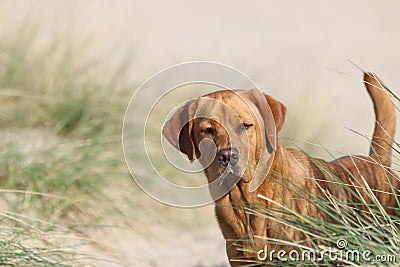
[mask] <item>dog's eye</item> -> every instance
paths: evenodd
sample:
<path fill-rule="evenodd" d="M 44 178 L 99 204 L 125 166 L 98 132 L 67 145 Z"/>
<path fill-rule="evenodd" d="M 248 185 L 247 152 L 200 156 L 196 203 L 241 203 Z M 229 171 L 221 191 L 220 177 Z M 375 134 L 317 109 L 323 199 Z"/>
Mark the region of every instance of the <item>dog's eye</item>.
<path fill-rule="evenodd" d="M 240 125 L 240 129 L 243 130 L 247 130 L 254 125 L 252 124 L 250 124 L 244 123 Z"/>
<path fill-rule="evenodd" d="M 201 131 L 206 134 L 212 134 L 210 135 L 214 134 L 214 129 L 210 127 L 206 128 Z"/>

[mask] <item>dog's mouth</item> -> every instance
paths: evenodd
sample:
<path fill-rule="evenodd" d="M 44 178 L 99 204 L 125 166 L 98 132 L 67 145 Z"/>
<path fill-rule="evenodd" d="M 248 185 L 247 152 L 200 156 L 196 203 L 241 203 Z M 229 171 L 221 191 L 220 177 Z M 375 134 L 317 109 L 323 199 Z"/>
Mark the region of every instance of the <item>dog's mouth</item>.
<path fill-rule="evenodd" d="M 243 173 L 240 167 L 236 165 L 232 166 L 233 165 L 229 164 L 225 166 L 218 166 L 215 171 L 212 171 L 212 166 L 211 168 L 207 168 L 206 171 L 209 174 L 208 179 L 209 177 L 209 182 L 211 182 L 221 177 L 225 177 L 224 179 L 227 177 L 241 177 Z"/>
<path fill-rule="evenodd" d="M 241 180 L 244 174 L 240 167 L 236 165 L 233 166 L 229 164 L 228 165 L 224 167 L 224 168 L 221 172 L 220 177 L 222 177 L 222 179 L 220 183 L 232 183 L 229 181 L 234 180 L 236 181 Z"/>
<path fill-rule="evenodd" d="M 239 173 L 239 168 L 237 166 L 233 166 L 230 164 L 228 164 L 225 168 L 224 172 L 227 174 L 231 174 L 238 175 Z"/>
<path fill-rule="evenodd" d="M 224 175 L 231 175 L 240 176 L 242 175 L 240 166 L 229 164 L 227 166 L 223 166 L 221 169 L 221 174 Z"/>

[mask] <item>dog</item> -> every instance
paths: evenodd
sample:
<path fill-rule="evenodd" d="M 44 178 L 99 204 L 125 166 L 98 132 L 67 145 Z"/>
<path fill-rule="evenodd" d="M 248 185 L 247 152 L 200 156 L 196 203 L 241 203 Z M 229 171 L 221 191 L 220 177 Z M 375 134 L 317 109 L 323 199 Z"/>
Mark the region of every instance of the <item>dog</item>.
<path fill-rule="evenodd" d="M 196 158 L 201 158 L 201 150 L 198 146 L 202 140 L 210 140 L 215 143 L 214 152 L 215 156 L 211 163 L 204 169 L 209 183 L 216 181 L 229 167 L 229 173 L 240 176 L 240 180 L 232 187 L 230 191 L 215 201 L 215 214 L 225 240 L 227 255 L 231 266 L 240 266 L 240 262 L 234 260 L 246 258 L 256 259 L 254 251 L 267 247 L 269 250 L 282 248 L 267 241 L 251 243 L 255 250 L 251 251 L 238 249 L 244 240 L 252 240 L 256 237 L 261 237 L 299 242 L 303 241 L 307 238 L 303 232 L 271 219 L 246 212 L 247 207 L 260 205 L 272 210 L 278 205 L 302 214 L 327 221 L 333 221 L 332 217 L 328 216 L 306 201 L 292 201 L 300 197 L 294 193 L 293 187 L 302 188 L 310 194 L 324 198 L 327 192 L 343 201 L 357 203 L 361 200 L 349 192 L 339 192 L 335 178 L 339 178 L 342 183 L 362 187 L 358 190 L 366 203 L 372 203 L 371 195 L 367 193 L 366 185 L 375 190 L 374 195 L 384 207 L 395 207 L 386 209 L 391 214 L 396 213 L 397 203 L 391 188 L 400 189 L 400 181 L 390 169 L 392 145 L 396 126 L 395 107 L 388 92 L 379 79 L 370 73 L 364 73 L 364 83 L 373 102 L 376 118 L 375 127 L 368 156 L 347 156 L 328 162 L 321 159 L 312 159 L 302 151 L 282 146 L 277 137 L 285 122 L 286 107 L 276 99 L 257 90 L 220 90 L 192 100 L 176 111 L 163 127 L 163 134 L 173 146 L 182 152 L 192 161 Z M 388 186 L 389 179 L 393 187 Z M 261 199 L 258 194 L 267 197 Z"/>

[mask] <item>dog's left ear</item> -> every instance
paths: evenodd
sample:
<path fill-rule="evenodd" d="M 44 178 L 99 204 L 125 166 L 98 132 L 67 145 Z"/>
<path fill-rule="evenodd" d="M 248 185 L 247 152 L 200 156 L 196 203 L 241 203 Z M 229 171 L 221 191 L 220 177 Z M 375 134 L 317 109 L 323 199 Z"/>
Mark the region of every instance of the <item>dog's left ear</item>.
<path fill-rule="evenodd" d="M 276 133 L 279 133 L 283 126 L 285 120 L 286 112 L 286 107 L 281 103 L 279 101 L 264 93 L 263 94 L 272 112 L 274 118 L 276 129 Z"/>
<path fill-rule="evenodd" d="M 286 111 L 286 107 L 281 103 L 277 100 L 266 94 L 256 89 L 249 91 L 248 92 L 247 96 L 252 103 L 254 103 L 259 111 L 264 121 L 265 133 L 267 141 L 267 147 L 270 153 L 271 151 L 276 150 L 277 136 L 283 126 L 285 119 Z"/>

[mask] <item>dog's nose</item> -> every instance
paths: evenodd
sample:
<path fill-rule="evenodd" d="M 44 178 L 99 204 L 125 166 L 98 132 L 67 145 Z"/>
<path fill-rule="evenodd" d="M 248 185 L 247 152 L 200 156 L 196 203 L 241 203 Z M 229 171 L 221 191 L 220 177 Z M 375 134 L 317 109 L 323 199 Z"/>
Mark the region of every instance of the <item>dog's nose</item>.
<path fill-rule="evenodd" d="M 219 150 L 217 154 L 217 159 L 220 164 L 224 166 L 227 166 L 229 162 L 230 162 L 233 167 L 237 162 L 239 158 L 239 151 L 235 148 L 225 148 L 220 150 Z"/>

